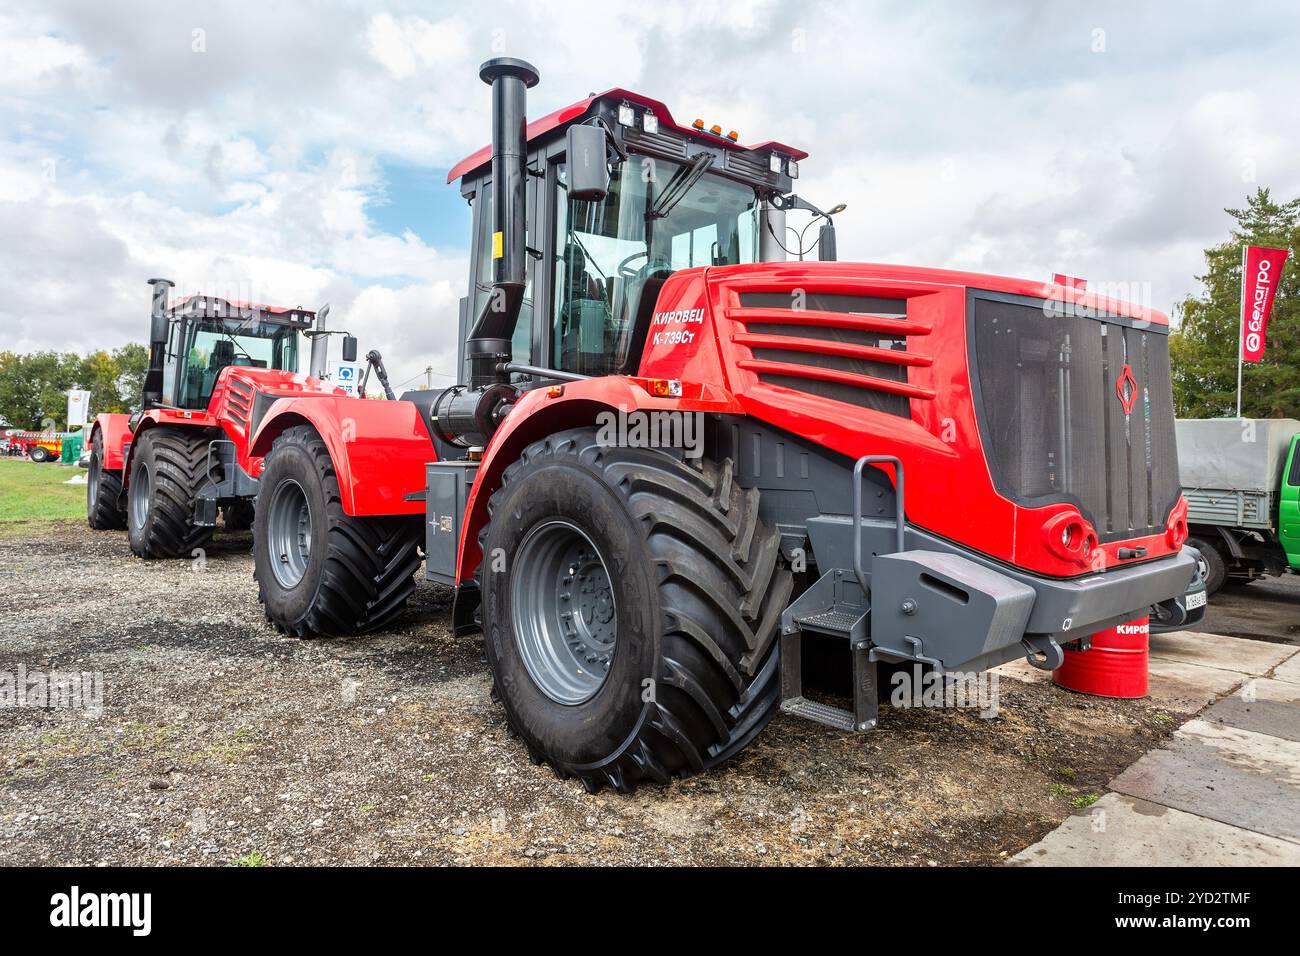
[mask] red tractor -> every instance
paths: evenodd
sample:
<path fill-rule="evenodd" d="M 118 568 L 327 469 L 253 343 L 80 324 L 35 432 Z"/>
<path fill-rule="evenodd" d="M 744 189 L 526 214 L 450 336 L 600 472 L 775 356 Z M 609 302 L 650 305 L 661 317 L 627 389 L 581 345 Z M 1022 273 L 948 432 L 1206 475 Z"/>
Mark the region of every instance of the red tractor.
<path fill-rule="evenodd" d="M 127 528 L 131 549 L 144 559 L 187 557 L 210 540 L 219 512 L 227 529 L 247 530 L 251 525 L 262 459 L 249 453 L 248 438 L 265 410 L 266 396 L 287 397 L 310 395 L 331 399 L 342 392 L 323 380 L 328 334 L 314 312 L 297 308 L 282 308 L 198 295 L 169 303 L 170 280 L 153 278 L 150 360 L 144 383 L 140 414 L 98 414 L 92 427 L 87 490 L 87 519 L 91 529 Z M 313 376 L 299 374 L 299 339 L 310 335 Z M 355 359 L 356 341 L 349 335 L 344 340 L 344 360 Z"/>
<path fill-rule="evenodd" d="M 1178 478 L 1165 315 L 1060 285 L 934 269 L 836 262 L 829 216 L 791 193 L 803 152 L 773 141 L 742 147 L 734 133 L 677 123 L 662 103 L 622 89 L 608 90 L 526 125 L 524 91 L 539 79 L 530 64 L 504 57 L 484 64 L 480 77 L 492 86 L 493 143 L 450 170 L 473 213 L 470 273 L 460 311 L 463 385 L 383 403 L 352 403 L 329 395 L 255 393 L 250 455 L 267 457 L 256 500 L 255 571 L 268 619 L 293 635 L 349 634 L 380 626 L 403 608 L 424 548 L 427 578 L 455 587 L 455 631 L 483 630 L 496 695 L 531 756 L 594 789 L 659 782 L 711 768 L 749 744 L 778 708 L 854 732 L 877 725 L 878 665 L 906 663 L 944 672 L 979 671 L 1022 656 L 1049 670 L 1091 634 L 1183 594 L 1195 572 Z M 849 708 L 803 693 L 805 642 L 837 645 L 853 686 Z M 785 261 L 786 210 L 810 209 L 823 220 L 819 262 Z"/>

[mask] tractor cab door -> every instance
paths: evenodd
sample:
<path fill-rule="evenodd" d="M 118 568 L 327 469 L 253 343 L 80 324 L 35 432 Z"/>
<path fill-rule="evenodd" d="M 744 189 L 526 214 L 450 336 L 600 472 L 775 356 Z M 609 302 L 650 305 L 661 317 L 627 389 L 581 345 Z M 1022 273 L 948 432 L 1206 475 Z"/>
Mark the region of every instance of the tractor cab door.
<path fill-rule="evenodd" d="M 758 254 L 758 198 L 753 188 L 707 173 L 683 191 L 683 182 L 690 178 L 688 164 L 632 154 L 614 169 L 608 193 L 600 202 L 568 199 L 563 162 L 554 165 L 553 308 L 546 365 L 587 375 L 636 373 L 660 291 L 674 270 L 755 262 Z"/>

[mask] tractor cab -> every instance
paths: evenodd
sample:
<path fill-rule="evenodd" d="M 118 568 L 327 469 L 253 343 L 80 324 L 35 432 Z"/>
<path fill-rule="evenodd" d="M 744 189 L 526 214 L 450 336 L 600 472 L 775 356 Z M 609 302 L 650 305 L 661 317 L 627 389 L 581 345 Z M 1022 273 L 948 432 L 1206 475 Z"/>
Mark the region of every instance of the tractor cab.
<path fill-rule="evenodd" d="M 511 343 L 511 362 L 584 375 L 628 374 L 636 371 L 658 294 L 669 274 L 682 269 L 785 259 L 785 213 L 803 152 L 772 141 L 751 147 L 740 146 L 736 132 L 724 134 L 720 126 L 680 126 L 661 102 L 617 88 L 567 107 L 527 126 L 525 292 Z M 455 166 L 450 173 L 474 211 L 469 293 L 461 302 L 461 362 L 468 375 L 464 350 L 468 327 L 492 296 L 493 262 L 502 253 L 494 244 L 491 153 L 487 147 Z M 582 153 L 586 162 L 571 172 L 569 151 Z M 589 182 L 593 165 L 603 180 L 594 191 Z"/>
<path fill-rule="evenodd" d="M 315 318 L 315 312 L 234 301 L 207 296 L 190 296 L 169 305 L 163 313 L 167 326 L 165 357 L 161 368 L 160 403 L 182 409 L 207 410 L 216 383 L 222 371 L 231 366 L 298 372 L 300 334 L 309 331 Z"/>

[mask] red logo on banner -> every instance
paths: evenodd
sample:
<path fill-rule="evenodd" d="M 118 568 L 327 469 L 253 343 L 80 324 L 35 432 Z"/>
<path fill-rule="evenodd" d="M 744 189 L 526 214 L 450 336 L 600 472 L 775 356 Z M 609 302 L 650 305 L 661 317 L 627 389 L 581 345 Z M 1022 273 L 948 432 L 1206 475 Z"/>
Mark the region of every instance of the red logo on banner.
<path fill-rule="evenodd" d="M 1255 363 L 1262 361 L 1266 343 L 1266 328 L 1276 292 L 1288 251 L 1284 249 L 1250 246 L 1245 251 L 1243 262 L 1243 291 L 1241 329 L 1241 356 L 1244 361 Z"/>
<path fill-rule="evenodd" d="M 1136 380 L 1129 364 L 1125 363 L 1117 380 L 1115 386 L 1116 393 L 1126 415 L 1131 414 L 1134 405 L 1138 394 L 1138 388 Z"/>

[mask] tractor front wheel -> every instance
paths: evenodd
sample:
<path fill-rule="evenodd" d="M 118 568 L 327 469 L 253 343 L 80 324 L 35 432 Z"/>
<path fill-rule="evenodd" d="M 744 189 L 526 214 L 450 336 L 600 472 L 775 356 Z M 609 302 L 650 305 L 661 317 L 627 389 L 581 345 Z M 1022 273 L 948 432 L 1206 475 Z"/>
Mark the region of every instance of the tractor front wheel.
<path fill-rule="evenodd" d="M 206 429 L 190 428 L 154 427 L 135 441 L 127 493 L 127 524 L 130 547 L 135 554 L 146 559 L 184 558 L 209 545 L 213 528 L 192 524 L 193 508 L 198 492 L 206 477 L 205 470 L 210 433 Z"/>
<path fill-rule="evenodd" d="M 103 468 L 104 452 L 102 433 L 98 432 L 94 436 L 87 478 L 87 521 L 90 528 L 96 530 L 122 529 L 126 524 L 125 507 L 121 504 L 122 482 L 122 470 Z"/>
<path fill-rule="evenodd" d="M 275 440 L 263 471 L 254 509 L 255 576 L 267 619 L 281 631 L 300 637 L 353 635 L 383 627 L 403 611 L 414 586 L 424 521 L 418 516 L 349 516 L 343 509 L 337 475 L 326 444 L 313 427 L 303 425 L 289 428 Z"/>
<path fill-rule="evenodd" d="M 31 448 L 29 457 L 32 462 L 41 463 L 50 461 L 53 457 L 51 452 L 43 446 L 37 445 Z"/>
<path fill-rule="evenodd" d="M 777 630 L 794 584 L 779 555 L 779 534 L 759 520 L 757 493 L 733 482 L 731 461 L 690 465 L 659 450 L 603 447 L 591 428 L 562 432 L 530 446 L 504 471 L 502 485 L 490 501 L 491 520 L 480 539 L 483 555 L 479 573 L 487 654 L 496 689 L 511 728 L 522 738 L 535 762 L 546 761 L 561 777 L 577 777 L 590 792 L 606 786 L 628 792 L 643 780 L 662 785 L 720 764 L 755 739 L 778 704 Z"/>

